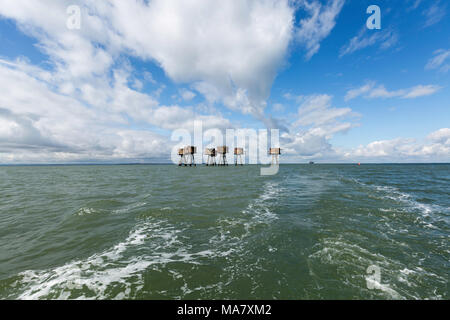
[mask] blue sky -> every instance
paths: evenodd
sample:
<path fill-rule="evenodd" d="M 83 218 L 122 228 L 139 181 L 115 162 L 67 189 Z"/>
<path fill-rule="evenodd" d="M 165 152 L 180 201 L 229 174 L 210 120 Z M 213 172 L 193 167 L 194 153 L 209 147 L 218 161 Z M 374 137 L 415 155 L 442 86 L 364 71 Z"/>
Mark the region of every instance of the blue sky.
<path fill-rule="evenodd" d="M 447 162 L 450 158 L 450 23 L 448 18 L 449 4 L 445 1 L 409 0 L 385 1 L 328 0 L 290 1 L 231 1 L 224 5 L 205 1 L 131 1 L 127 4 L 114 1 L 41 1 L 29 2 L 0 0 L 0 80 L 2 88 L 0 102 L 0 163 L 167 161 L 176 142 L 170 140 L 171 132 L 180 128 L 191 129 L 194 120 L 202 120 L 206 128 L 281 128 L 281 144 L 286 162 L 302 162 L 313 160 L 321 162 Z M 375 4 L 381 8 L 381 30 L 370 30 L 366 27 L 367 7 Z M 74 3 L 80 7 L 80 29 L 70 29 L 65 25 L 71 14 L 65 10 Z"/>

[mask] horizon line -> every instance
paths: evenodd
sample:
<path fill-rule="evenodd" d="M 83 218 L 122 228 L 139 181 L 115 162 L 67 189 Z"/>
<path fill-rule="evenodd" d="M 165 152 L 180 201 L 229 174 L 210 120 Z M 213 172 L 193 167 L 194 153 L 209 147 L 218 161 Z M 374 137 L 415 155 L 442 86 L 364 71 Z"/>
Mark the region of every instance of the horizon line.
<path fill-rule="evenodd" d="M 8 163 L 0 164 L 0 167 L 9 167 L 13 166 L 17 167 L 24 166 L 116 166 L 123 165 L 121 166 L 142 165 L 169 165 L 178 166 L 178 164 L 170 163 L 166 162 L 142 163 L 136 163 L 132 162 L 126 163 L 109 163 L 98 162 L 94 163 L 26 163 L 14 164 Z M 444 164 L 450 164 L 450 162 L 314 162 L 313 164 L 306 162 L 293 162 L 291 163 L 281 163 L 278 165 L 359 165 L 357 164 L 364 165 L 421 165 Z M 245 164 L 242 166 L 267 166 L 271 164 Z M 196 165 L 205 165 L 205 163 L 200 163 Z M 233 164 L 229 164 L 229 166 L 236 166 Z"/>

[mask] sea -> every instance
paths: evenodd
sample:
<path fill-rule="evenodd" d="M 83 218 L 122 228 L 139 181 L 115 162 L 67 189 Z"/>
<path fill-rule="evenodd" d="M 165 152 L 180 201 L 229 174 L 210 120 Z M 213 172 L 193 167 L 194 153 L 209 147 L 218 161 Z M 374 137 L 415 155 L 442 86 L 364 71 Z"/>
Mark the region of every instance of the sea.
<path fill-rule="evenodd" d="M 0 299 L 138 299 L 289 299 L 449 299 L 450 245 L 450 164 L 298 164 L 280 166 L 278 175 L 262 176 L 258 165 L 218 167 L 180 167 L 172 165 L 91 165 L 49 166 L 0 166 Z"/>

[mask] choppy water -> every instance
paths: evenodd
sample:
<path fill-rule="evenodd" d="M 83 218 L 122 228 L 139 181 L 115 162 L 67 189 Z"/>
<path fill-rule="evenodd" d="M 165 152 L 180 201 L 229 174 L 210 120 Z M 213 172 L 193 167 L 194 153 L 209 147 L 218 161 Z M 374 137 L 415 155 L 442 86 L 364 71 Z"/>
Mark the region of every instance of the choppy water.
<path fill-rule="evenodd" d="M 283 165 L 277 176 L 261 177 L 257 166 L 214 168 L 207 167 L 183 168 L 168 166 L 96 166 L 0 167 L 0 299 L 317 299 L 449 299 L 450 165 Z M 367 268 L 372 265 L 379 266 L 381 279 L 374 289 L 367 289 Z"/>

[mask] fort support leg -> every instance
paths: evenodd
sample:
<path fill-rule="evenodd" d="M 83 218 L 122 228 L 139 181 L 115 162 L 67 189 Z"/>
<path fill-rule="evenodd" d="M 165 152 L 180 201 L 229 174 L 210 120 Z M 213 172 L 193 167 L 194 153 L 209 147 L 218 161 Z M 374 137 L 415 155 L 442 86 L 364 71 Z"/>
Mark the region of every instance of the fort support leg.
<path fill-rule="evenodd" d="M 279 164 L 279 160 L 278 155 L 272 155 L 272 160 L 271 164 L 274 165 L 274 164 L 278 165 Z"/>

